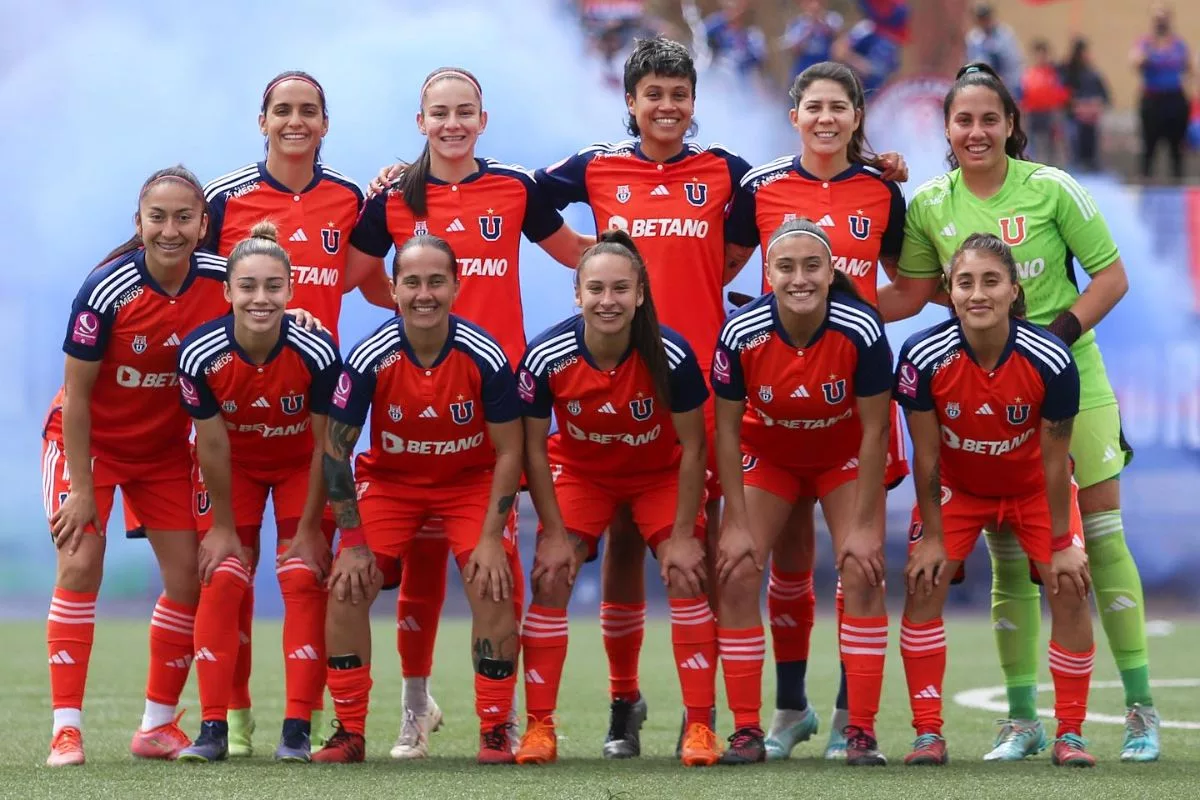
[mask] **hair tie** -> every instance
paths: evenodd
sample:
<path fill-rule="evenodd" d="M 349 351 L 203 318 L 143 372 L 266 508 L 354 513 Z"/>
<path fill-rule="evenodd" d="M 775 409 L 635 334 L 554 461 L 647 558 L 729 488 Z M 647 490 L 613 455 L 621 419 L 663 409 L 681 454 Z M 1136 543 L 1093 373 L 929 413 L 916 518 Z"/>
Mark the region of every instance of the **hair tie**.
<path fill-rule="evenodd" d="M 823 245 L 832 261 L 832 251 L 829 243 L 820 234 L 807 230 L 799 229 L 797 230 L 790 230 L 780 234 L 771 240 L 768 244 L 764 259 L 769 261 L 769 255 L 771 250 L 777 242 L 787 237 L 797 235 L 803 235 L 811 237 L 817 240 Z"/>

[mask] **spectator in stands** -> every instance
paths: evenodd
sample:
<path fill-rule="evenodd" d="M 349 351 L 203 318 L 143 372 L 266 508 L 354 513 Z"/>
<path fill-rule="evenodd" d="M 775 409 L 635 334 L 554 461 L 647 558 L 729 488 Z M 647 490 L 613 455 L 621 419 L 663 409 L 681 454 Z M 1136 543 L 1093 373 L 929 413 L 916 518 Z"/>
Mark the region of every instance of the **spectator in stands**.
<path fill-rule="evenodd" d="M 841 15 L 827 8 L 826 0 L 797 0 L 800 12 L 788 25 L 779 45 L 792 57 L 792 78 L 814 64 L 832 60 L 833 46 L 842 29 L 844 22 Z"/>
<path fill-rule="evenodd" d="M 1031 48 L 1032 62 L 1022 76 L 1020 86 L 1021 105 L 1025 129 L 1028 133 L 1031 156 L 1045 164 L 1058 164 L 1057 144 L 1061 139 L 1065 108 L 1070 95 L 1062 82 L 1058 69 L 1051 59 L 1049 44 L 1045 39 L 1034 40 Z"/>
<path fill-rule="evenodd" d="M 1073 43 L 1070 59 L 1062 66 L 1062 78 L 1065 87 L 1070 94 L 1069 119 L 1071 161 L 1074 168 L 1083 171 L 1097 171 L 1099 167 L 1099 125 L 1102 115 L 1111 102 L 1106 81 L 1093 65 L 1087 41 L 1078 37 Z"/>
<path fill-rule="evenodd" d="M 1131 61 L 1141 74 L 1142 86 L 1140 109 L 1142 144 L 1142 177 L 1149 178 L 1153 170 L 1153 161 L 1159 142 L 1165 142 L 1171 161 L 1172 177 L 1177 181 L 1183 177 L 1183 144 L 1187 131 L 1189 115 L 1189 104 L 1186 93 L 1187 83 L 1192 72 L 1191 57 L 1186 42 L 1172 32 L 1170 12 L 1164 5 L 1156 5 L 1152 10 L 1152 32 L 1138 41 L 1131 52 Z"/>
<path fill-rule="evenodd" d="M 974 9 L 975 25 L 966 33 L 966 63 L 981 61 L 993 67 L 1011 92 L 1016 94 L 1019 90 L 1022 67 L 1021 45 L 1011 27 L 996 20 L 993 8 L 989 2 L 978 2 Z"/>
<path fill-rule="evenodd" d="M 864 17 L 836 42 L 833 49 L 834 59 L 848 65 L 858 74 L 868 101 L 900 68 L 902 48 L 908 38 L 909 9 L 906 0 L 858 0 L 858 6 Z"/>
<path fill-rule="evenodd" d="M 739 74 L 746 75 L 762 72 L 767 56 L 766 39 L 761 29 L 753 24 L 751 17 L 752 0 L 724 0 L 720 9 L 704 18 L 704 27 L 707 40 L 714 62 L 724 62 L 734 68 Z"/>
<path fill-rule="evenodd" d="M 579 0 L 579 9 L 584 29 L 590 40 L 592 46 L 600 55 L 603 61 L 603 74 L 606 84 L 619 89 L 623 84 L 622 77 L 618 70 L 618 54 L 631 44 L 634 38 L 652 35 L 652 23 L 647 14 L 644 0 Z"/>

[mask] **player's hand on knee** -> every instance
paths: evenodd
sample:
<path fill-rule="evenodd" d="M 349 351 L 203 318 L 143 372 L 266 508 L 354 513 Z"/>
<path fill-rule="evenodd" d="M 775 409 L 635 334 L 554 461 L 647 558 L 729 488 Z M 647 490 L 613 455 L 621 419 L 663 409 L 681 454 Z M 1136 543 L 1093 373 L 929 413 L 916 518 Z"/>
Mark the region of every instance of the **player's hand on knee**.
<path fill-rule="evenodd" d="M 328 582 L 328 588 L 337 601 L 344 602 L 349 601 L 352 605 L 356 605 L 368 597 L 373 586 L 379 582 L 380 574 L 373 554 L 364 544 L 340 550 L 334 563 Z"/>
<path fill-rule="evenodd" d="M 727 523 L 722 526 L 719 539 L 717 556 L 715 565 L 720 583 L 724 584 L 728 582 L 741 562 L 749 560 L 759 573 L 763 570 L 763 558 L 749 529 L 744 525 L 737 523 Z"/>
<path fill-rule="evenodd" d="M 50 519 L 53 540 L 56 547 L 73 555 L 77 551 L 87 526 L 91 524 L 99 535 L 103 535 L 104 529 L 99 518 L 93 493 L 89 491 L 80 491 L 72 489 Z"/>
<path fill-rule="evenodd" d="M 1057 594 L 1064 589 L 1076 595 L 1081 599 L 1086 598 L 1090 590 L 1091 580 L 1087 554 L 1083 548 L 1073 545 L 1053 553 L 1050 566 L 1051 570 L 1052 591 Z"/>
<path fill-rule="evenodd" d="M 707 580 L 705 550 L 704 546 L 691 529 L 678 533 L 673 533 L 658 545 L 657 554 L 660 565 L 660 576 L 667 587 L 684 591 L 686 597 L 695 597 L 702 594 Z"/>
<path fill-rule="evenodd" d="M 913 549 L 909 556 L 905 571 L 905 575 L 909 594 L 917 594 L 918 592 L 927 597 L 931 595 L 935 587 L 940 585 L 947 560 L 946 550 L 941 542 L 925 536 Z"/>
<path fill-rule="evenodd" d="M 475 587 L 480 598 L 486 598 L 489 592 L 494 602 L 498 602 L 511 596 L 512 576 L 507 555 L 501 542 L 495 537 L 486 535 L 481 537 L 463 570 L 463 578 L 469 586 Z"/>

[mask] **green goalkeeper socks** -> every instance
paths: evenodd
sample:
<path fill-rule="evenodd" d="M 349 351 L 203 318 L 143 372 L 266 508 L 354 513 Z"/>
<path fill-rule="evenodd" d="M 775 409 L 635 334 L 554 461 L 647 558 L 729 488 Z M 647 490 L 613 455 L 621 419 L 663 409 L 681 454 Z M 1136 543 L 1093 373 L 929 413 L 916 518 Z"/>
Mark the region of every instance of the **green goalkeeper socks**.
<path fill-rule="evenodd" d="M 1036 720 L 1036 689 L 1040 651 L 1038 647 L 1041 610 L 1039 587 L 1029 578 L 1029 563 L 1016 537 L 1011 534 L 984 531 L 992 561 L 993 576 L 991 617 L 1009 702 L 1009 718 L 1017 720 Z"/>

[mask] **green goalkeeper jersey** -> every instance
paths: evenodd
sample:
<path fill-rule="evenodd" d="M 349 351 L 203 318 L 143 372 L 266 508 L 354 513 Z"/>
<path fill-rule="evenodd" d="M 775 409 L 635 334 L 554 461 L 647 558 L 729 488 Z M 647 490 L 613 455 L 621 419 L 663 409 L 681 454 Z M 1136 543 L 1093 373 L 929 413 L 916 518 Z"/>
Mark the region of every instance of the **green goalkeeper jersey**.
<path fill-rule="evenodd" d="M 1080 293 L 1073 264 L 1076 260 L 1090 276 L 1110 265 L 1120 256 L 1104 219 L 1090 194 L 1066 172 L 1049 166 L 1009 158 L 1005 183 L 995 195 L 983 201 L 969 192 L 958 168 L 918 187 L 908 207 L 899 273 L 912 278 L 938 277 L 948 268 L 952 254 L 971 233 L 994 233 L 1012 247 L 1026 299 L 1029 320 L 1043 326 L 1072 306 Z M 1092 331 L 1087 331 L 1072 347 L 1081 376 L 1081 410 L 1115 402 Z"/>

